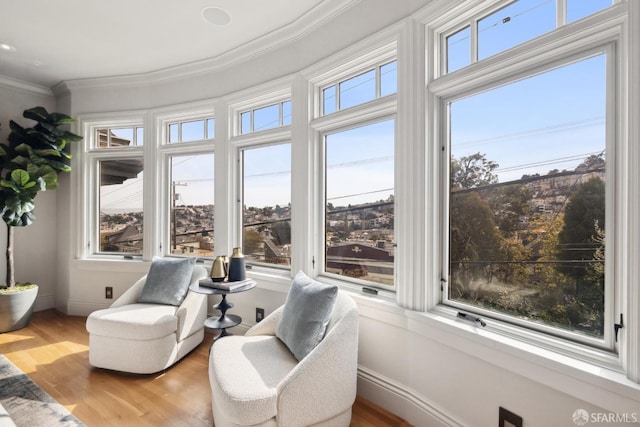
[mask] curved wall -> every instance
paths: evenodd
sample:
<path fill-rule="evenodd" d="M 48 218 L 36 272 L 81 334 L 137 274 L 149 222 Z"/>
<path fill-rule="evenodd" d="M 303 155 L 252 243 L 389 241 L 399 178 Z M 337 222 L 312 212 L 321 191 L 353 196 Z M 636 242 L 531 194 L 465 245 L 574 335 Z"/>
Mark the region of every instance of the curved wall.
<path fill-rule="evenodd" d="M 571 426 L 574 410 L 584 409 L 591 413 L 614 411 L 620 413 L 640 412 L 640 387 L 618 378 L 607 381 L 580 364 L 565 360 L 541 363 L 525 343 L 482 340 L 471 330 L 453 330 L 431 316 L 406 310 L 391 302 L 353 293 L 360 309 L 359 394 L 403 417 L 416 426 L 439 426 L 450 425 L 483 426 L 497 425 L 498 408 L 502 406 L 522 416 L 526 426 Z M 185 74 L 179 69 L 149 75 L 67 82 L 56 89 L 58 100 L 72 115 L 150 109 L 223 97 L 256 85 L 292 75 L 402 20 L 430 1 L 413 1 L 389 2 L 385 0 L 363 0 L 329 22 L 298 39 L 237 63 Z M 113 285 L 116 297 L 148 268 L 144 263 L 134 264 L 82 261 L 74 260 L 75 251 L 72 243 L 75 239 L 74 198 L 66 182 L 66 190 L 58 199 L 58 233 L 71 239 L 59 239 L 59 249 L 69 260 L 58 273 L 59 308 L 71 314 L 82 315 L 108 304 L 102 297 L 105 284 Z M 253 320 L 255 307 L 264 307 L 267 313 L 284 302 L 287 286 L 280 281 L 262 276 L 260 289 L 234 296 L 234 311 L 245 319 Z"/>

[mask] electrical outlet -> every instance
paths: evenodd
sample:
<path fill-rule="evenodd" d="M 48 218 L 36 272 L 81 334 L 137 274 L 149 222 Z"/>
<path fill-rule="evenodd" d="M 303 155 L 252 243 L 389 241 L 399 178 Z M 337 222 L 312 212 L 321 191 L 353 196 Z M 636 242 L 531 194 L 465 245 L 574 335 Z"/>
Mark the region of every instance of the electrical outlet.
<path fill-rule="evenodd" d="M 264 319 L 264 309 L 262 308 L 256 308 L 256 323 L 257 323 Z"/>
<path fill-rule="evenodd" d="M 105 287 L 105 298 L 108 299 L 112 299 L 113 297 L 113 287 Z"/>
<path fill-rule="evenodd" d="M 499 407 L 499 427 L 523 427 L 523 421 L 522 417 L 502 407 Z"/>

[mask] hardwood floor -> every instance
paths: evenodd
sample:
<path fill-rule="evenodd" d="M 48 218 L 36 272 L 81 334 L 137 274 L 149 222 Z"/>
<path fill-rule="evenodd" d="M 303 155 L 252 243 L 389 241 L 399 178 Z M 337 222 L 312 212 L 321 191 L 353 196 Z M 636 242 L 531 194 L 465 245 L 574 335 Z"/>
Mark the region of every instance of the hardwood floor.
<path fill-rule="evenodd" d="M 212 426 L 211 399 L 207 370 L 208 362 L 208 350 L 213 338 L 208 333 L 203 343 L 185 358 L 164 373 L 149 375 L 131 375 L 91 367 L 88 360 L 88 334 L 85 328 L 86 317 L 67 316 L 54 309 L 35 313 L 29 326 L 17 331 L 0 334 L 0 351 L 35 382 L 88 426 Z M 358 396 L 354 405 L 351 427 L 365 427 L 410 426 L 407 422 Z"/>

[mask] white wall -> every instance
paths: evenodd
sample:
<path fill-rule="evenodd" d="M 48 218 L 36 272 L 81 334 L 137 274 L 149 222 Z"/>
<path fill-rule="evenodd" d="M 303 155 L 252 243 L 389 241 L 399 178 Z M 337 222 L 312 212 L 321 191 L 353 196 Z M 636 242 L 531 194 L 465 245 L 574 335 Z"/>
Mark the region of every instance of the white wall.
<path fill-rule="evenodd" d="M 501 405 L 522 416 L 526 427 L 572 426 L 572 413 L 578 409 L 596 412 L 640 413 L 640 388 L 615 372 L 605 374 L 598 368 L 532 348 L 528 345 L 450 322 L 433 315 L 408 311 L 385 299 L 353 294 L 360 308 L 359 394 L 403 417 L 416 426 L 462 425 L 469 426 L 497 425 L 498 409 Z M 295 72 L 347 46 L 411 13 L 417 6 L 429 1 L 395 2 L 393 8 L 386 7 L 384 0 L 367 0 L 348 10 L 344 16 L 286 47 L 237 65 L 180 79 L 157 80 L 154 76 L 103 81 L 99 83 L 71 82 L 60 90 L 62 104 L 73 114 L 153 108 L 215 97 Z M 119 295 L 148 269 L 145 263 L 74 260 L 77 217 L 75 213 L 76 196 L 66 181 L 58 201 L 58 249 L 65 266 L 58 271 L 59 289 L 57 306 L 72 315 L 84 315 L 110 303 L 104 299 L 104 286 L 113 286 L 115 295 Z M 236 305 L 232 311 L 245 319 L 244 328 L 253 323 L 255 307 L 263 307 L 268 313 L 284 302 L 288 284 L 271 278 L 256 275 L 260 286 L 252 291 L 229 297 Z M 48 235 L 30 236 L 32 245 L 39 245 Z M 37 267 L 40 275 L 49 269 Z"/>
<path fill-rule="evenodd" d="M 54 191 L 42 192 L 37 196 L 35 209 L 36 221 L 30 226 L 23 228 L 18 227 L 15 231 L 14 251 L 15 278 L 17 282 L 32 282 L 39 284 L 39 291 L 35 309 L 40 310 L 54 307 L 56 290 L 56 272 L 58 267 L 56 257 L 56 242 L 58 238 L 57 227 L 56 195 Z M 10 132 L 9 121 L 13 120 L 24 126 L 31 126 L 33 122 L 22 117 L 23 110 L 42 105 L 49 111 L 56 111 L 56 99 L 50 90 L 22 83 L 2 79 L 0 83 L 0 123 L 2 127 L 0 131 L 0 142 L 4 145 Z M 6 227 L 3 221 L 0 225 L 0 249 L 4 255 L 6 247 Z M 3 256 L 3 260 L 0 264 L 0 282 L 4 283 L 6 275 L 6 263 Z"/>

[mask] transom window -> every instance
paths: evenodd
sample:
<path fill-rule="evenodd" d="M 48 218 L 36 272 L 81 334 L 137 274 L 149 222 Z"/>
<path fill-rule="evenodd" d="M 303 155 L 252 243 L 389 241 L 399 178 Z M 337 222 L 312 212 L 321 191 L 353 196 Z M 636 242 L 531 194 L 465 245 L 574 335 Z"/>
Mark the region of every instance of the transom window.
<path fill-rule="evenodd" d="M 183 121 L 171 123 L 168 124 L 168 142 L 173 143 L 188 142 L 215 139 L 215 119 L 211 117 L 203 119 Z"/>
<path fill-rule="evenodd" d="M 144 128 L 135 126 L 133 127 L 124 127 L 104 128 L 96 129 L 94 143 L 96 148 L 120 148 L 142 146 L 144 141 Z"/>
<path fill-rule="evenodd" d="M 240 112 L 240 134 L 247 134 L 266 130 L 291 125 L 291 100 L 284 101 Z"/>
<path fill-rule="evenodd" d="M 563 25 L 570 23 L 606 8 L 612 5 L 613 0 L 516 0 L 498 10 L 474 19 L 462 28 L 445 37 L 446 55 L 445 68 L 446 72 L 453 72 L 470 64 L 489 57 L 547 33 Z"/>
<path fill-rule="evenodd" d="M 397 61 L 394 60 L 377 66 L 352 77 L 340 81 L 336 83 L 321 89 L 322 97 L 322 114 L 326 115 L 358 105 L 382 97 L 392 94 L 397 93 Z"/>

